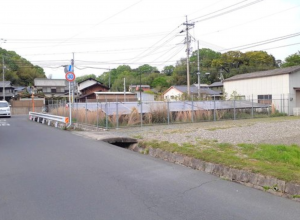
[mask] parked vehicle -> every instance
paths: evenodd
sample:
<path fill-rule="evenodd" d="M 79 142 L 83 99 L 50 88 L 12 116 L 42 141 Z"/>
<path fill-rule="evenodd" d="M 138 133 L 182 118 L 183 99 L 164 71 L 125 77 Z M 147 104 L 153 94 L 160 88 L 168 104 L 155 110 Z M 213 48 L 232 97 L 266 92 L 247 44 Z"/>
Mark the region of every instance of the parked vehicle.
<path fill-rule="evenodd" d="M 0 116 L 4 116 L 11 117 L 11 111 L 9 103 L 6 101 L 0 101 Z"/>

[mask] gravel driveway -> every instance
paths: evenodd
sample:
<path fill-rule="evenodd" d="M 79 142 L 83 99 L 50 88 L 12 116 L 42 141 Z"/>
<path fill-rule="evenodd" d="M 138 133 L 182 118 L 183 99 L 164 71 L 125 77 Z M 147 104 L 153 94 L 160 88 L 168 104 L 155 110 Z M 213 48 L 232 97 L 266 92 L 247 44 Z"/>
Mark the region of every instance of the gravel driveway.
<path fill-rule="evenodd" d="M 94 135 L 101 135 L 102 134 L 116 136 L 124 136 L 147 140 L 153 140 L 166 141 L 179 144 L 186 143 L 190 143 L 194 144 L 202 140 L 210 140 L 217 141 L 220 143 L 231 143 L 235 144 L 242 143 L 259 143 L 282 144 L 296 144 L 300 146 L 300 117 L 279 117 L 277 118 L 251 119 L 246 120 L 207 122 L 183 124 L 162 125 L 113 129 L 106 131 L 94 132 Z"/>

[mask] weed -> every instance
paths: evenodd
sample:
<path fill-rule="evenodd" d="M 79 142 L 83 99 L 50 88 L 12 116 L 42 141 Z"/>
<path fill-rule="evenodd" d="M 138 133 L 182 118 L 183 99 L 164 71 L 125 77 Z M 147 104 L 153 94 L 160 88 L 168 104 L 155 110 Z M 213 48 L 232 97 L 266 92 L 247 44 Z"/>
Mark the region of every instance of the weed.
<path fill-rule="evenodd" d="M 300 148 L 295 145 L 288 146 L 282 145 L 252 144 L 240 144 L 237 146 L 227 143 L 218 143 L 212 140 L 198 140 L 196 145 L 189 143 L 185 143 L 181 145 L 164 141 L 164 142 L 153 141 L 143 143 L 143 145 L 155 148 L 159 148 L 170 152 L 174 152 L 206 161 L 225 165 L 231 167 L 242 169 L 250 170 L 254 173 L 260 173 L 264 175 L 268 175 L 282 180 L 289 181 L 300 182 Z M 267 189 L 278 190 L 278 186 L 275 185 Z"/>
<path fill-rule="evenodd" d="M 293 195 L 293 198 L 300 198 L 300 195 Z"/>
<path fill-rule="evenodd" d="M 272 188 L 268 186 L 263 186 L 263 188 L 266 192 L 267 191 Z"/>
<path fill-rule="evenodd" d="M 138 139 L 142 139 L 144 138 L 140 135 L 136 135 L 134 136 L 133 137 L 133 138 Z"/>

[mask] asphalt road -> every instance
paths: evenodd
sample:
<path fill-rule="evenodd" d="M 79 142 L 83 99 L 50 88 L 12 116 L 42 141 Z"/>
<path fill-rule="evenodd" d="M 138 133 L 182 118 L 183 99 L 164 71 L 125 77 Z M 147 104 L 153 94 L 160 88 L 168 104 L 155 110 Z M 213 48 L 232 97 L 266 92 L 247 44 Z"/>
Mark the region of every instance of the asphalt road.
<path fill-rule="evenodd" d="M 184 167 L 166 162 L 98 141 L 83 138 L 55 128 L 29 121 L 23 116 L 14 116 L 10 119 L 0 118 L 0 220 L 7 220 L 149 220 L 169 219 L 176 220 L 190 219 L 201 220 L 280 220 L 299 219 L 300 213 L 300 203 L 279 197 L 234 183 L 219 179 L 210 175 Z"/>

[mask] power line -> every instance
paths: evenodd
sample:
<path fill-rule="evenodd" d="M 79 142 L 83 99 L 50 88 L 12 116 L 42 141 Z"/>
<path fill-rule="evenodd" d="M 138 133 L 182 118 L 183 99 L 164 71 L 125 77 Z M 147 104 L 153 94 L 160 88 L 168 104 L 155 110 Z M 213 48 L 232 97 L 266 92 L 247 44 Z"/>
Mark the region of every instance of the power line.
<path fill-rule="evenodd" d="M 166 38 L 171 34 L 177 30 L 179 28 L 177 27 L 174 29 L 161 39 L 149 47 L 150 48 L 152 48 L 160 42 Z M 144 51 L 143 52 L 138 54 L 138 55 L 131 59 L 134 60 L 136 59 L 143 54 L 148 51 L 148 49 Z"/>
<path fill-rule="evenodd" d="M 182 47 L 177 51 L 170 57 L 169 58 L 167 61 L 163 61 L 159 64 L 161 65 L 156 65 L 159 66 L 165 65 L 165 63 L 169 62 L 171 59 L 177 55 L 182 52 L 182 50 L 186 47 L 184 46 Z"/>
<path fill-rule="evenodd" d="M 212 6 L 217 4 L 222 1 L 224 0 L 220 0 L 206 7 L 202 8 L 200 9 L 202 10 L 198 10 L 190 14 L 189 15 L 189 16 L 196 13 L 200 11 L 202 11 L 206 9 L 211 7 Z"/>
<path fill-rule="evenodd" d="M 124 49 L 108 50 L 86 51 L 78 51 L 73 53 L 80 54 L 86 54 L 99 53 L 103 53 L 107 54 L 108 53 L 121 52 L 134 51 L 143 50 L 151 48 L 152 47 L 143 47 L 139 48 L 130 48 Z M 73 52 L 63 52 L 61 53 L 49 53 L 31 54 L 25 54 L 22 56 L 43 56 L 54 55 L 58 55 L 69 54 Z M 172 47 L 176 44 L 172 44 L 163 46 L 161 47 Z"/>
<path fill-rule="evenodd" d="M 261 2 L 265 0 L 257 0 L 254 2 L 252 2 L 248 4 L 232 9 L 228 11 L 226 11 L 216 15 L 214 15 L 210 17 L 195 21 L 193 22 L 196 23 L 201 22 L 215 18 L 223 15 L 228 14 L 235 11 L 245 8 L 250 6 Z M 195 20 L 194 18 L 193 20 Z"/>
<path fill-rule="evenodd" d="M 208 16 L 216 13 L 227 9 L 233 7 L 249 0 L 245 0 L 240 2 L 239 2 L 235 4 L 229 6 L 213 12 L 203 15 L 199 17 L 197 17 L 193 19 L 190 20 L 190 21 L 205 17 L 207 17 Z"/>
<path fill-rule="evenodd" d="M 83 31 L 79 32 L 76 34 L 72 36 L 64 41 L 63 41 L 58 44 L 53 46 L 54 47 L 60 46 L 62 44 L 68 41 L 85 32 L 90 29 L 95 27 L 116 16 L 120 14 L 134 6 L 142 2 L 144 0 L 141 0 L 137 2 L 116 13 L 101 21 L 91 27 L 90 27 Z"/>
<path fill-rule="evenodd" d="M 263 45 L 279 41 L 284 40 L 290 38 L 296 37 L 300 35 L 300 32 L 296 33 L 275 38 L 270 39 L 266 40 L 253 43 L 248 44 L 235 47 L 229 48 L 224 50 L 220 50 L 219 52 L 232 50 L 232 49 L 236 49 L 241 50 L 250 48 Z"/>
<path fill-rule="evenodd" d="M 264 49 L 261 50 L 269 50 L 276 49 L 280 48 L 287 47 L 295 45 L 299 45 L 300 43 L 300 42 L 298 43 L 290 44 L 276 47 Z"/>
<path fill-rule="evenodd" d="M 201 36 L 205 36 L 209 35 L 230 29 L 244 25 L 250 23 L 263 19 L 264 19 L 268 17 L 274 16 L 274 15 L 282 13 L 296 8 L 300 6 L 300 5 L 298 5 L 293 7 L 292 7 L 285 10 L 280 11 L 266 16 L 261 17 L 257 19 L 252 20 L 242 23 L 222 29 L 217 31 L 201 34 Z"/>

